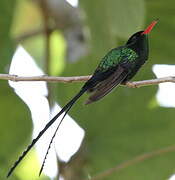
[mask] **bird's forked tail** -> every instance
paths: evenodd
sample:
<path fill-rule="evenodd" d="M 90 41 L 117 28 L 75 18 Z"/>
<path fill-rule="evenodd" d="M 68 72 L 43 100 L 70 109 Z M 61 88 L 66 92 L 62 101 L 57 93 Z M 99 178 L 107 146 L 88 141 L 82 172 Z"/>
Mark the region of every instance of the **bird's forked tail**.
<path fill-rule="evenodd" d="M 53 140 L 53 139 L 55 136 L 57 131 L 63 120 L 65 116 L 71 108 L 75 102 L 79 99 L 79 97 L 85 93 L 87 89 L 86 88 L 82 88 L 79 93 L 75 96 L 62 108 L 60 112 L 53 117 L 39 133 L 37 137 L 36 138 L 32 140 L 32 142 L 22 154 L 14 164 L 9 171 L 7 175 L 8 178 L 13 172 L 18 165 L 21 161 L 26 155 L 30 150 L 36 143 L 41 137 L 50 126 L 56 121 L 59 116 L 61 116 L 65 111 L 65 113 L 58 126 L 55 132 L 53 137 L 52 138 L 50 143 L 51 144 Z M 46 155 L 43 162 L 40 172 L 40 174 L 42 170 L 44 165 L 45 159 L 46 159 L 47 153 L 46 154 Z M 50 145 L 49 146 L 49 147 L 47 151 L 48 153 L 48 151 L 50 147 Z"/>

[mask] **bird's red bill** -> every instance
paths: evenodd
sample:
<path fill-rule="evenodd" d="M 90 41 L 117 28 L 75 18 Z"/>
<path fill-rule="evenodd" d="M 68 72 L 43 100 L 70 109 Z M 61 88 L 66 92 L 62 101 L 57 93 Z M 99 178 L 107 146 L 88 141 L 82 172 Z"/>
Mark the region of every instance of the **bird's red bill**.
<path fill-rule="evenodd" d="M 149 34 L 155 25 L 157 24 L 158 20 L 154 20 L 144 31 L 144 32 L 141 33 L 143 34 Z"/>

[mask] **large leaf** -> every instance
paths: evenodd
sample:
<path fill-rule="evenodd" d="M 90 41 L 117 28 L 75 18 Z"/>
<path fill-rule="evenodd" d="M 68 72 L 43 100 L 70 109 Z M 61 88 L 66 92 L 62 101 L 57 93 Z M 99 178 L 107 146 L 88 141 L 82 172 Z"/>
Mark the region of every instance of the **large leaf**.
<path fill-rule="evenodd" d="M 16 158 L 17 157 L 17 153 L 21 152 L 24 147 L 24 142 L 26 142 L 28 136 L 30 131 L 31 131 L 31 122 L 26 120 L 28 119 L 29 121 L 30 117 L 28 112 L 27 114 L 27 109 L 25 105 L 15 94 L 12 89 L 8 86 L 7 82 L 1 82 L 0 95 L 0 100 L 1 98 L 0 105 L 1 122 L 0 131 L 0 141 L 2 145 L 1 144 L 0 153 L 0 166 L 3 171 L 4 172 L 0 174 L 4 179 L 7 173 L 8 168 L 10 168 L 10 167 Z M 15 180 L 15 175 L 14 178 Z"/>
<path fill-rule="evenodd" d="M 12 19 L 14 11 L 15 4 L 15 0 L 8 1 L 4 0 L 1 0 L 0 3 L 0 71 L 1 73 L 6 72 L 7 72 L 6 70 L 11 60 L 12 55 L 13 51 L 13 44 L 12 40 L 10 36 L 10 30 L 12 23 Z"/>
<path fill-rule="evenodd" d="M 80 2 L 86 13 L 87 17 L 87 22 L 92 33 L 92 40 L 95 50 L 103 50 L 112 45 L 116 45 L 116 40 L 119 40 L 115 37 L 123 38 L 126 38 L 132 33 L 138 30 L 143 24 L 144 17 L 145 13 L 144 1 L 142 0 L 124 0 L 126 1 L 118 0 L 112 0 L 108 1 L 104 0 L 98 0 L 94 1 L 82 1 Z"/>

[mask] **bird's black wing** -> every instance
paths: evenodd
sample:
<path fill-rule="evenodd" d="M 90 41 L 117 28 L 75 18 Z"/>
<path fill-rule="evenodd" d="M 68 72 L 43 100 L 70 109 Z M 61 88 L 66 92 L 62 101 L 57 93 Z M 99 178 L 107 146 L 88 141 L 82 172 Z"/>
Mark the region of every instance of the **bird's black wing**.
<path fill-rule="evenodd" d="M 128 74 L 128 70 L 120 65 L 118 65 L 115 69 L 115 70 L 109 77 L 104 80 L 100 82 L 90 91 L 88 92 L 92 93 L 88 99 L 85 103 L 85 104 L 89 104 L 96 101 L 100 99 L 106 95 L 113 90 L 113 88 L 120 84 L 126 77 Z"/>

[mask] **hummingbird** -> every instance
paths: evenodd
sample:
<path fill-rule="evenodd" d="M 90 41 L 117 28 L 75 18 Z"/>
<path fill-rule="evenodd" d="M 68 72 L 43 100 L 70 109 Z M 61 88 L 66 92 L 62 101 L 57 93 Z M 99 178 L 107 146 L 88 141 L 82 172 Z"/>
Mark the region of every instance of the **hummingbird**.
<path fill-rule="evenodd" d="M 128 40 L 125 45 L 115 48 L 109 51 L 101 60 L 99 64 L 93 74 L 91 78 L 87 81 L 76 95 L 53 117 L 39 133 L 38 135 L 21 155 L 8 172 L 7 177 L 9 177 L 21 161 L 41 137 L 50 126 L 56 121 L 58 117 L 64 113 L 64 115 L 61 120 L 51 140 L 41 168 L 39 175 L 42 172 L 46 158 L 52 142 L 64 118 L 68 112 L 72 107 L 77 100 L 87 91 L 90 95 L 88 99 L 84 104 L 90 104 L 101 99 L 109 93 L 116 87 L 120 84 L 124 84 L 133 78 L 138 71 L 142 66 L 148 59 L 149 51 L 148 35 L 159 20 L 154 20 L 145 30 L 134 33 Z"/>

